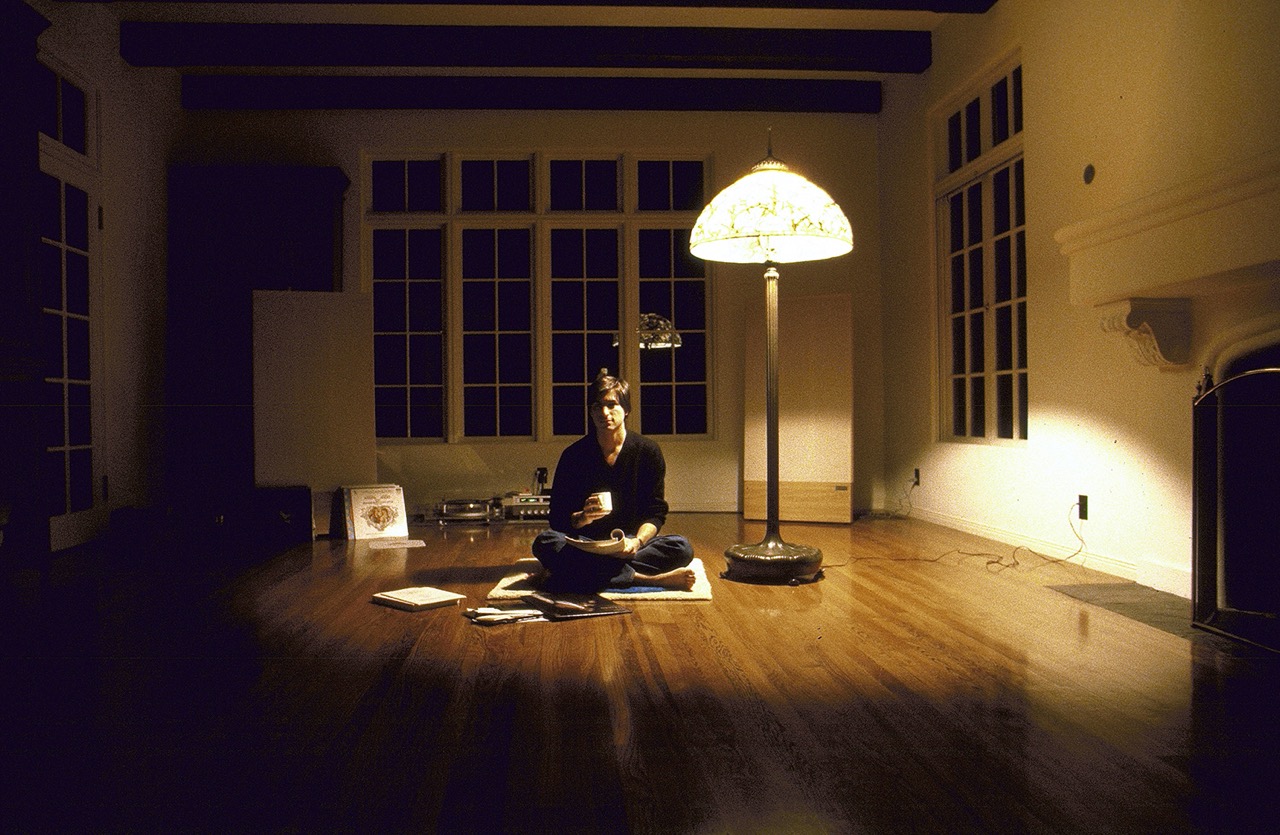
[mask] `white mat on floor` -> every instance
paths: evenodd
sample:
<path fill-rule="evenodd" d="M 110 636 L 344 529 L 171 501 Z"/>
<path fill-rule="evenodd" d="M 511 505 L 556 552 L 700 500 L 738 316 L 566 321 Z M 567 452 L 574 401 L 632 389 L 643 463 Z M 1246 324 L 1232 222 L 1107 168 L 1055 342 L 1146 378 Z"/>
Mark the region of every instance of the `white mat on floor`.
<path fill-rule="evenodd" d="M 712 599 L 711 587 L 701 560 L 695 557 L 688 567 L 694 570 L 696 578 L 693 588 L 688 591 L 666 589 L 652 586 L 635 586 L 627 588 L 607 589 L 601 592 L 601 596 L 615 600 L 682 600 L 691 601 Z M 539 590 L 539 586 L 530 577 L 542 567 L 536 558 L 528 557 L 519 560 L 504 578 L 487 595 L 488 600 L 516 599 Z"/>

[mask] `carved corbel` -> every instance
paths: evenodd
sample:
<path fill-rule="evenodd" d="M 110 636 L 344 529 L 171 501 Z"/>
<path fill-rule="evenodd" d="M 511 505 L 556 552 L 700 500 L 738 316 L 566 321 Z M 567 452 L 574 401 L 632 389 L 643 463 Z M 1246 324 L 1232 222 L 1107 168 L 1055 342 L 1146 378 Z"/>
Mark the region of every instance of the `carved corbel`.
<path fill-rule="evenodd" d="M 1144 298 L 1138 297 L 1098 306 L 1104 332 L 1116 332 L 1124 335 L 1139 364 L 1161 367 L 1174 367 L 1187 364 L 1190 358 L 1191 338 L 1191 307 L 1189 298 Z"/>

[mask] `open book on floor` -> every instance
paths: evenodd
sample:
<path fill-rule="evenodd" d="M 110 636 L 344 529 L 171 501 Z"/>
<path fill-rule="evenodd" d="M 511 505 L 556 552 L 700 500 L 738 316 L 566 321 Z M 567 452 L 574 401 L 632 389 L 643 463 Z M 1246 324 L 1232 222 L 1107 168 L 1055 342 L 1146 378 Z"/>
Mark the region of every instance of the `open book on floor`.
<path fill-rule="evenodd" d="M 418 611 L 442 606 L 455 605 L 460 599 L 465 599 L 465 595 L 432 587 L 423 586 L 404 588 L 376 593 L 372 598 L 372 602 L 410 611 Z"/>
<path fill-rule="evenodd" d="M 522 600 L 542 610 L 550 620 L 561 620 L 630 613 L 630 609 L 596 594 L 591 594 L 560 592 L 540 592 L 523 596 Z"/>

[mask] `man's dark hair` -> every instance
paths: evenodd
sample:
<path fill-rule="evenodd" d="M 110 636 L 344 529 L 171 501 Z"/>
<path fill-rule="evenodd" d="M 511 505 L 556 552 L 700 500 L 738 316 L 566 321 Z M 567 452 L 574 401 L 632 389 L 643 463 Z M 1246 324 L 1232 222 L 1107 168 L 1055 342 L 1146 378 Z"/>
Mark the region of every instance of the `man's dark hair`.
<path fill-rule="evenodd" d="M 594 380 L 588 387 L 588 405 L 592 406 L 602 401 L 606 394 L 613 393 L 626 414 L 630 414 L 631 408 L 629 393 L 629 384 L 624 380 L 608 374 L 608 369 L 602 368 Z"/>

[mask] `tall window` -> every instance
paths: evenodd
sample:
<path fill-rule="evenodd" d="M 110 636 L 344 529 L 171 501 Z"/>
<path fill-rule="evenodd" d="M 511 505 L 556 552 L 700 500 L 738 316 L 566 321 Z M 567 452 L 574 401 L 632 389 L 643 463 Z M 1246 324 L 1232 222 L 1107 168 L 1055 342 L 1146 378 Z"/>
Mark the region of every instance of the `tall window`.
<path fill-rule="evenodd" d="M 687 254 L 688 231 L 702 207 L 704 167 L 702 160 L 640 159 L 621 154 L 595 157 L 533 153 L 502 158 L 444 154 L 420 158 L 371 159 L 366 170 L 366 237 L 375 303 L 375 380 L 379 438 L 454 440 L 581 435 L 588 430 L 586 386 L 602 368 L 631 380 L 635 421 L 646 434 L 697 436 L 709 432 L 708 296 L 702 263 Z M 643 348 L 637 326 L 645 313 L 671 321 L 682 336 L 679 348 Z"/>
<path fill-rule="evenodd" d="M 49 489 L 45 499 L 47 511 L 67 524 L 54 523 L 55 547 L 80 541 L 80 520 L 104 506 L 106 488 L 95 473 L 95 423 L 93 294 L 99 214 L 95 196 L 98 173 L 92 155 L 90 96 L 61 72 L 48 69 L 44 111 L 39 126 L 41 184 L 32 209 L 37 213 L 39 234 L 37 262 L 43 331 L 42 345 L 44 402 L 58 417 L 46 425 L 43 485 Z"/>
<path fill-rule="evenodd" d="M 945 130 L 945 173 L 939 180 L 937 192 L 941 294 L 944 304 L 941 335 L 944 401 L 950 403 L 944 419 L 943 437 L 991 440 L 1026 440 L 1028 431 L 1027 295 L 1021 66 L 1013 66 L 985 85 L 985 90 L 948 114 Z"/>

